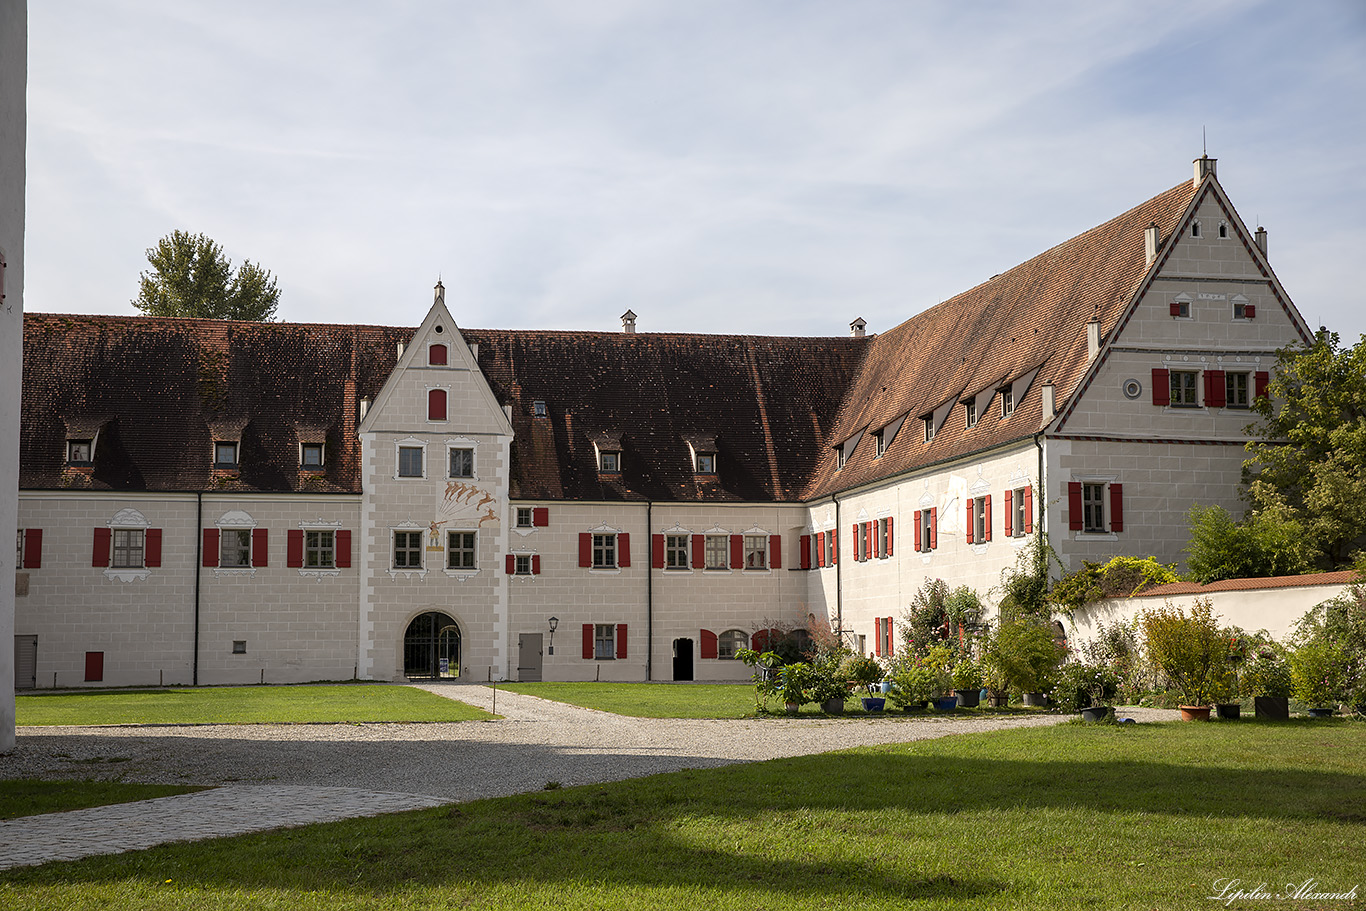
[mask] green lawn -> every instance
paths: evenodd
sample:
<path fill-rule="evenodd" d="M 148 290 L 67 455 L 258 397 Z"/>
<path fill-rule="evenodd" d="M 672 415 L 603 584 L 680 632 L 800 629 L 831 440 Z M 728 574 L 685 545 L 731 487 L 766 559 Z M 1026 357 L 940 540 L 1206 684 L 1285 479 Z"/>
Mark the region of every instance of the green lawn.
<path fill-rule="evenodd" d="M 1063 726 L 959 737 L 661 776 L 610 785 L 569 788 L 452 807 L 153 850 L 0 874 L 0 905 L 9 909 L 137 907 L 151 909 L 272 907 L 302 909 L 456 908 L 809 909 L 867 908 L 1189 909 L 1226 907 L 1208 899 L 1218 878 L 1280 885 L 1314 878 L 1321 890 L 1366 890 L 1366 723 L 1333 721 Z M 1347 908 L 1352 902 L 1293 902 L 1295 908 Z M 1231 907 L 1287 907 L 1287 903 L 1251 900 Z"/>
<path fill-rule="evenodd" d="M 416 722 L 443 722 L 487 719 L 495 717 L 477 708 L 418 689 L 386 685 L 342 684 L 334 685 L 266 686 L 161 689 L 141 691 L 86 691 L 17 696 L 16 707 L 17 725 L 188 724 Z"/>
<path fill-rule="evenodd" d="M 24 779 L 0 780 L 0 819 L 4 819 L 129 802 L 203 790 L 196 786 L 140 784 L 104 781 L 43 781 Z"/>

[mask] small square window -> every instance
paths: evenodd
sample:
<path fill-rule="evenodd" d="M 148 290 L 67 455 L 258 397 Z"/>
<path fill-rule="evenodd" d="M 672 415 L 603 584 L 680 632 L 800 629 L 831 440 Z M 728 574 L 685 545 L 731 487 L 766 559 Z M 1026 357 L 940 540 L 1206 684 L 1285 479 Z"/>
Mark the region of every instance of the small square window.
<path fill-rule="evenodd" d="M 324 445 L 320 443 L 304 443 L 301 449 L 301 466 L 307 469 L 321 469 L 324 465 Z"/>
<path fill-rule="evenodd" d="M 666 559 L 665 568 L 675 570 L 685 570 L 689 568 L 688 557 L 688 545 L 689 541 L 687 535 L 666 535 L 665 553 Z"/>
<path fill-rule="evenodd" d="M 514 573 L 517 575 L 532 575 L 533 564 L 532 563 L 532 555 L 526 554 L 518 554 L 514 556 Z"/>
<path fill-rule="evenodd" d="M 465 448 L 450 448 L 449 453 L 449 478 L 474 478 L 474 452 L 472 448 Z"/>
<path fill-rule="evenodd" d="M 544 417 L 548 416 L 548 412 L 547 403 L 542 400 L 535 400 L 533 403 L 533 415 L 536 417 Z"/>
<path fill-rule="evenodd" d="M 1169 307 L 1171 316 L 1175 318 L 1190 318 L 1191 314 L 1189 301 L 1177 300 L 1170 303 Z"/>
<path fill-rule="evenodd" d="M 533 509 L 530 507 L 516 507 L 516 527 L 521 528 L 529 528 L 533 527 Z"/>
<path fill-rule="evenodd" d="M 710 475 L 715 473 L 715 454 L 711 453 L 702 453 L 700 452 L 696 454 L 696 473 Z"/>
<path fill-rule="evenodd" d="M 709 570 L 721 570 L 729 568 L 728 557 L 729 541 L 727 535 L 707 535 L 705 539 L 705 568 Z"/>
<path fill-rule="evenodd" d="M 744 565 L 747 570 L 761 570 L 767 568 L 767 557 L 768 535 L 745 535 L 744 540 Z"/>
<path fill-rule="evenodd" d="M 92 463 L 92 440 L 69 440 L 67 458 L 68 464 L 79 465 L 87 465 Z"/>
<path fill-rule="evenodd" d="M 604 451 L 600 453 L 600 463 L 599 468 L 602 473 L 620 473 L 620 453 L 615 451 Z"/>
<path fill-rule="evenodd" d="M 247 645 L 246 640 L 233 640 L 232 645 L 232 654 L 247 654 Z"/>
<path fill-rule="evenodd" d="M 234 442 L 215 442 L 214 447 L 214 468 L 236 468 L 238 463 L 238 444 Z"/>
<path fill-rule="evenodd" d="M 335 568 L 334 531 L 305 531 L 305 566 L 309 568 Z"/>
<path fill-rule="evenodd" d="M 398 448 L 398 477 L 419 478 L 423 476 L 423 448 L 414 446 L 403 446 Z"/>
<path fill-rule="evenodd" d="M 420 569 L 422 565 L 422 532 L 418 531 L 394 531 L 393 565 L 394 569 Z"/>
<path fill-rule="evenodd" d="M 595 660 L 615 660 L 615 626 L 611 624 L 595 624 Z"/>
<path fill-rule="evenodd" d="M 447 569 L 476 569 L 476 533 L 472 531 L 453 531 L 448 533 L 448 550 Z"/>
<path fill-rule="evenodd" d="M 244 529 L 221 529 L 220 534 L 220 553 L 219 566 L 225 568 L 246 568 L 251 566 L 251 531 Z"/>
<path fill-rule="evenodd" d="M 617 535 L 610 534 L 593 534 L 592 539 L 592 568 L 617 568 Z"/>

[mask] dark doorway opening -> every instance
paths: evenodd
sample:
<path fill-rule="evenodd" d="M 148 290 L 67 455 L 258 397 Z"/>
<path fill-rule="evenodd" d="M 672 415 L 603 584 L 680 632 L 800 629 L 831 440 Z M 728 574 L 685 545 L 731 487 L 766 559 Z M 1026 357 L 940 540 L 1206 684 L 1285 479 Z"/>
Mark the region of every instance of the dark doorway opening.
<path fill-rule="evenodd" d="M 678 681 L 694 681 L 693 658 L 693 640 L 688 638 L 680 638 L 673 641 L 674 656 L 673 661 L 673 680 Z"/>
<path fill-rule="evenodd" d="M 446 614 L 438 612 L 427 612 L 416 617 L 409 623 L 404 640 L 404 675 L 410 678 L 455 678 L 460 676 L 461 664 L 461 632 L 455 621 Z"/>

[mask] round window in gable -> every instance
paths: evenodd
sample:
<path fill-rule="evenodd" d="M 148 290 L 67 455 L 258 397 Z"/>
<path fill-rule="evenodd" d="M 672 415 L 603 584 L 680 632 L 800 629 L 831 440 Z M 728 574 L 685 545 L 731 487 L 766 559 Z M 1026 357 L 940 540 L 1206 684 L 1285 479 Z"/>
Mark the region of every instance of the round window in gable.
<path fill-rule="evenodd" d="M 1122 390 L 1125 397 L 1132 400 L 1137 399 L 1142 395 L 1143 388 L 1141 382 L 1137 379 L 1130 378 L 1124 381 L 1122 385 Z"/>
<path fill-rule="evenodd" d="M 444 333 L 444 327 L 439 324 L 434 327 L 434 331 L 439 334 Z"/>

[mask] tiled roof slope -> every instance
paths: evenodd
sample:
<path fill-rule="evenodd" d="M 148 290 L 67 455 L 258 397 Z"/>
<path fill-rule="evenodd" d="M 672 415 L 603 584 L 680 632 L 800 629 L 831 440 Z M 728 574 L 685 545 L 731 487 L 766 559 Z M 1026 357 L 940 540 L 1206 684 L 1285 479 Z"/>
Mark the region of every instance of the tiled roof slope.
<path fill-rule="evenodd" d="M 1204 594 L 1226 591 L 1252 591 L 1324 585 L 1346 585 L 1358 581 L 1358 573 L 1354 570 L 1347 570 L 1291 576 L 1231 579 L 1202 585 L 1194 582 L 1182 582 L 1172 583 L 1143 591 L 1137 596 L 1148 598 L 1192 594 Z"/>
<path fill-rule="evenodd" d="M 872 432 L 903 416 L 909 416 L 884 455 L 875 459 L 871 440 L 865 434 L 841 470 L 830 447 L 804 493 L 809 499 L 1029 436 L 1041 428 L 1041 385 L 1052 381 L 1060 409 L 1087 370 L 1086 323 L 1095 313 L 1108 337 L 1146 271 L 1144 229 L 1156 221 L 1164 239 L 1169 238 L 1196 191 L 1191 180 L 1186 182 L 873 338 L 865 360 L 847 396 L 828 446 L 836 445 L 862 431 Z M 998 397 L 984 411 L 976 427 L 966 430 L 962 407 L 955 407 L 932 441 L 926 444 L 920 419 L 940 406 L 1016 380 L 1036 367 L 1041 371 L 1009 418 L 1001 418 Z"/>
<path fill-rule="evenodd" d="M 758 337 L 679 334 L 462 330 L 468 342 L 477 343 L 479 363 L 498 400 L 512 405 L 514 434 L 512 496 L 521 499 L 716 501 L 788 501 L 796 499 L 817 463 L 843 396 L 866 347 L 867 339 Z M 595 463 L 594 439 L 620 441 L 623 474 L 600 478 Z M 695 476 L 688 441 L 704 451 L 714 442 L 718 469 L 714 477 Z M 548 417 L 533 416 L 534 401 L 545 401 Z"/>
<path fill-rule="evenodd" d="M 27 489 L 81 488 L 166 491 L 205 490 L 359 492 L 360 466 L 355 432 L 359 397 L 376 394 L 396 362 L 396 342 L 410 340 L 413 330 L 383 327 L 61 315 L 25 313 L 24 375 L 19 485 Z M 213 471 L 211 455 L 215 435 L 239 434 L 240 474 Z M 93 467 L 84 471 L 65 467 L 66 439 L 91 436 L 100 429 Z M 299 470 L 299 441 L 326 441 L 326 471 L 304 473 Z"/>

